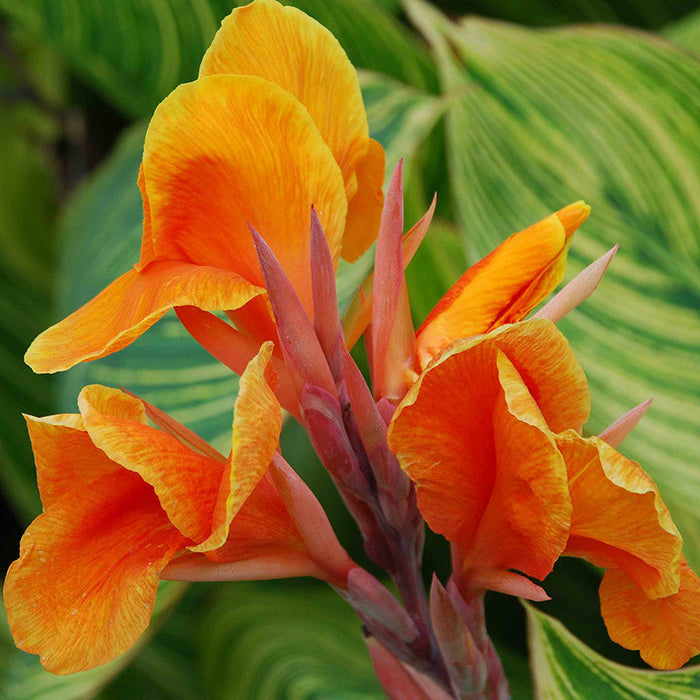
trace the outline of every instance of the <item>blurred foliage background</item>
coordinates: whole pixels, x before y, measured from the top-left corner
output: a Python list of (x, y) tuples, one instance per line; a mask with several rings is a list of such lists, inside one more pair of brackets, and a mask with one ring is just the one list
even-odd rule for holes
[[(622, 248), (596, 296), (561, 323), (589, 377), (595, 405), (589, 431), (596, 432), (624, 411), (651, 396), (656, 399), (647, 418), (622, 449), (651, 472), (685, 537), (685, 555), (700, 568), (700, 435), (698, 353), (700, 343), (700, 12), (694, 0), (438, 0), (293, 0), (333, 31), (359, 70), (373, 136), (386, 146), (390, 168), (401, 155), (407, 160), (407, 217), (412, 223), (438, 191), (438, 218), (408, 273), (417, 323), (465, 268), (509, 235), (575, 199), (586, 198), (594, 213), (573, 241), (568, 278), (618, 241)], [(3, 570), (16, 557), (21, 530), (39, 511), (33, 463), (21, 412), (39, 415), (73, 410), (78, 389), (89, 382), (126, 386), (174, 415), (215, 444), (226, 446), (237, 380), (204, 353), (169, 315), (126, 351), (53, 377), (32, 375), (21, 359), (35, 334), (83, 303), (138, 259), (142, 208), (135, 180), (148, 118), (159, 101), (181, 82), (195, 78), (200, 59), (233, 0), (0, 0), (0, 472)], [(253, 584), (163, 585), (152, 627), (135, 650), (103, 668), (61, 679), (43, 672), (36, 659), (14, 649), (4, 617), (0, 617), (0, 698), (382, 698), (351, 610), (325, 586), (304, 581)], [(562, 562), (545, 584), (553, 601), (534, 607), (494, 594), (487, 597), (490, 626), (507, 668), (516, 698), (618, 698), (700, 697), (700, 671), (693, 667), (673, 674), (642, 673), (639, 657), (609, 642), (598, 610), (598, 571), (580, 562)], [(317, 492), (351, 554), (368, 567), (357, 533), (299, 427), (290, 422), (282, 435), (285, 455)], [(372, 261), (368, 257), (338, 273), (341, 302), (345, 304)], [(445, 544), (429, 536), (425, 568), (446, 577), (448, 565)]]

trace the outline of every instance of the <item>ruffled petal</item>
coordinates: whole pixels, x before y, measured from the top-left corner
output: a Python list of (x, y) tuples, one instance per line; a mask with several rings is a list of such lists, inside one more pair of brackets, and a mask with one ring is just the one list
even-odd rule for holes
[(150, 207), (146, 190), (143, 163), (141, 163), (139, 169), (137, 183), (141, 194), (143, 206), (143, 225), (140, 258), (136, 265), (136, 269), (141, 270), (147, 265), (156, 259), (151, 224), (151, 218)]
[(465, 566), (518, 570), (541, 580), (547, 576), (566, 546), (571, 516), (571, 504), (568, 492), (565, 465), (539, 410), (514, 366), (502, 352), (498, 351), (496, 360), (500, 387), (492, 409), (493, 438), (495, 446), (495, 469), (493, 489), (479, 526), (472, 552), (465, 557)]
[(680, 571), (680, 587), (677, 593), (662, 598), (648, 599), (642, 589), (620, 568), (607, 569), (600, 587), (601, 611), (611, 639), (628, 649), (638, 649), (643, 659), (652, 667), (663, 670), (677, 669), (700, 652), (700, 580), (683, 560)]
[(456, 341), (435, 360), (435, 367), (451, 356), (478, 345), (499, 348), (514, 365), (550, 429), (557, 433), (571, 428), (578, 431), (588, 419), (590, 412), (590, 397), (585, 375), (565, 337), (552, 322), (541, 319), (532, 319), (526, 321), (502, 327), (485, 335)]
[(573, 508), (571, 532), (566, 554), (583, 557), (600, 567), (620, 567), (649, 598), (668, 596), (678, 591), (682, 539), (654, 483), (636, 462), (628, 459), (600, 439), (592, 437), (585, 440), (571, 430), (555, 438), (567, 466), (569, 486)]
[(269, 342), (264, 344), (255, 358), (250, 362), (240, 378), (239, 391), (235, 404), (233, 426), (232, 447), (224, 472), (213, 515), (211, 535), (199, 545), (191, 547), (192, 551), (205, 552), (221, 547), (227, 539), (232, 521), (247, 501), (269, 467), (278, 445), (282, 422), (280, 405), (274, 393), (277, 380), (271, 365), (273, 345)]
[(517, 569), (541, 578), (549, 572), (566, 543), (570, 512), (564, 464), (544, 420), (520, 375), (505, 353), (487, 338), (450, 354), (425, 371), (398, 408), (389, 430), (389, 443), (404, 470), (416, 484), (419, 507), (430, 527), (458, 545), (462, 553), (467, 579), (469, 569)]
[(66, 674), (88, 669), (105, 663), (127, 650), (148, 626), (157, 590), (159, 573), (176, 552), (190, 542), (170, 524), (153, 491), (138, 475), (122, 470), (101, 476), (87, 488), (79, 488), (61, 495), (30, 526), (21, 541), (20, 558), (11, 565), (4, 586), (4, 601), (11, 631), (19, 648), (40, 655), (43, 666), (53, 673)]
[(135, 472), (154, 489), (162, 508), (173, 525), (185, 536), (197, 544), (211, 535), (212, 518), (225, 466), (218, 461), (194, 451), (168, 433), (118, 415), (111, 408), (118, 402), (132, 402), (140, 404), (138, 400), (117, 390), (92, 384), (81, 391), (78, 401), (82, 417), (91, 440), (112, 460), (127, 470)]
[(133, 269), (119, 277), (88, 303), (38, 336), (27, 351), (25, 361), (37, 373), (51, 373), (68, 369), (80, 362), (98, 359), (126, 347), (155, 323), (173, 306), (191, 305), (210, 311), (238, 308), (263, 291), (236, 274), (220, 269), (181, 262), (167, 261), (151, 263), (140, 272)]
[(56, 500), (77, 487), (86, 487), (93, 481), (120, 467), (94, 446), (83, 426), (82, 418), (77, 414), (61, 414), (41, 418), (25, 415), (36, 466), (39, 492), (44, 509), (50, 507)]
[(339, 255), (348, 205), (341, 170), (306, 109), (290, 93), (262, 78), (238, 75), (213, 75), (179, 87), (158, 106), (149, 126), (144, 147), (143, 174), (154, 252), (160, 259), (180, 259), (237, 272), (252, 283), (262, 286), (263, 281), (248, 225), (260, 232), (274, 251), (310, 311), (311, 307), (309, 249), (311, 205), (316, 207), (335, 260)]
[(464, 273), (432, 310), (419, 330), (417, 336), (419, 357), (423, 367), (441, 350), (455, 340), (487, 332), (501, 325), (520, 321), (561, 282), (565, 273), (567, 252), (571, 236), (589, 215), (590, 208), (582, 202), (577, 202), (508, 238), (487, 256)]
[(273, 0), (258, 0), (235, 10), (224, 20), (201, 64), (200, 77), (222, 74), (257, 76), (278, 85), (297, 99), (308, 111), (342, 171), (348, 201), (354, 196), (358, 188), (359, 175), (357, 171), (368, 150), (369, 130), (357, 74), (340, 44), (328, 29), (298, 9), (284, 6)]
[(275, 555), (284, 557), (286, 552), (299, 552), (308, 558), (302, 539), (287, 510), (271, 478), (266, 474), (257, 485), (231, 522), (226, 541), (215, 549), (206, 552), (206, 557), (213, 562), (227, 562), (240, 561)]

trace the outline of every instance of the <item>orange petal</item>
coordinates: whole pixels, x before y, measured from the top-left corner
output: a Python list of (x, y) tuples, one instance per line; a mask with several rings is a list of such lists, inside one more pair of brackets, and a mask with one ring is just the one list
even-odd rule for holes
[(565, 273), (567, 251), (571, 236), (589, 215), (590, 208), (582, 202), (577, 202), (508, 238), (486, 257), (466, 271), (432, 310), (418, 332), (418, 350), (421, 363), (424, 368), (432, 357), (454, 340), (487, 332), (501, 325), (520, 321), (559, 284)]
[(25, 415), (37, 470), (38, 487), (44, 509), (48, 508), (58, 499), (78, 486), (85, 487), (98, 478), (118, 468), (106, 455), (93, 444), (84, 428), (80, 414), (62, 414), (40, 418)]
[(225, 457), (193, 431), (177, 421), (163, 411), (127, 390), (123, 390), (126, 394), (139, 400), (142, 404), (149, 420), (157, 427), (171, 435), (194, 450), (217, 461), (224, 463), (226, 459)]
[(160, 571), (176, 552), (189, 543), (169, 522), (151, 488), (135, 474), (120, 470), (102, 476), (87, 488), (83, 486), (61, 496), (30, 525), (21, 541), (19, 558), (9, 569), (4, 588), (4, 601), (11, 631), (19, 648), (40, 655), (43, 666), (53, 673), (66, 674), (88, 669), (107, 662), (127, 650), (147, 627), (153, 608)]
[(347, 218), (341, 253), (344, 259), (353, 262), (365, 252), (376, 239), (384, 200), (382, 189), (385, 172), (385, 154), (381, 145), (373, 139), (369, 139), (367, 153), (358, 163), (356, 172), (358, 184), (358, 190), (349, 202)]
[(212, 518), (224, 469), (224, 465), (191, 449), (167, 433), (135, 421), (123, 418), (112, 409), (116, 403), (141, 403), (123, 392), (92, 384), (81, 391), (78, 401), (84, 423), (92, 441), (112, 460), (128, 470), (136, 472), (153, 487), (163, 509), (172, 523), (184, 535), (196, 543), (202, 542), (211, 534)]
[(663, 670), (677, 669), (700, 652), (700, 580), (683, 560), (680, 571), (680, 590), (676, 593), (663, 598), (649, 599), (628, 575), (621, 569), (613, 568), (607, 570), (600, 587), (601, 609), (611, 639), (628, 649), (638, 649), (643, 659), (652, 667)]
[(389, 443), (404, 470), (416, 484), (419, 508), (431, 528), (459, 545), (464, 557), (465, 570), (483, 568), (516, 569), (541, 578), (546, 575), (565, 546), (570, 514), (564, 465), (542, 417), (524, 382), (510, 361), (488, 335), (483, 342), (472, 344), (461, 351), (450, 353), (424, 372), (399, 407), (390, 427)]
[(213, 562), (230, 562), (243, 561), (273, 556), (283, 556), (296, 551), (312, 562), (306, 551), (303, 541), (280, 496), (269, 473), (266, 473), (245, 502), (231, 523), (227, 540), (217, 549), (206, 552), (206, 557)]
[(98, 359), (126, 347), (157, 321), (173, 306), (193, 305), (206, 310), (221, 310), (237, 308), (262, 292), (238, 275), (225, 270), (180, 262), (153, 262), (140, 272), (134, 269), (120, 276), (88, 303), (38, 336), (27, 351), (25, 361), (37, 373), (51, 373), (67, 369), (80, 362)]
[(140, 259), (136, 265), (136, 269), (141, 270), (148, 264), (156, 259), (152, 232), (150, 207), (145, 184), (145, 179), (143, 163), (141, 163), (139, 169), (137, 183), (141, 194), (143, 205), (143, 227)]
[(465, 565), (492, 567), (503, 570), (516, 569), (541, 580), (547, 576), (566, 546), (571, 516), (571, 505), (567, 489), (566, 468), (537, 407), (516, 369), (503, 352), (498, 351), (496, 358), (500, 388), (493, 405), (491, 418), (495, 451), (495, 473), (491, 496), (481, 519), (477, 537)]
[(273, 0), (257, 0), (251, 4), (235, 9), (224, 21), (203, 59), (200, 70), (200, 78), (217, 74), (233, 74), (259, 77), (276, 84), (295, 97), (308, 111), (342, 171), (348, 201), (357, 191), (359, 177), (356, 173), (368, 150), (369, 130), (357, 74), (344, 51), (331, 32), (315, 20), (294, 7), (285, 7)]
[(502, 327), (486, 335), (456, 341), (434, 362), (437, 366), (446, 358), (480, 344), (500, 349), (514, 365), (550, 429), (556, 433), (571, 428), (579, 431), (590, 415), (590, 397), (584, 373), (566, 339), (552, 322), (541, 319), (533, 319)]
[(290, 277), (298, 294), (311, 310), (309, 247), (311, 205), (315, 205), (335, 260), (339, 257), (347, 205), (341, 171), (305, 108), (291, 95), (273, 84), (255, 76), (214, 75), (179, 87), (158, 106), (149, 126), (144, 147), (144, 173), (155, 254), (161, 258), (185, 258), (194, 263), (236, 271), (255, 285), (263, 282), (248, 225), (254, 226), (266, 239)]
[(238, 396), (235, 403), (233, 424), (232, 449), (226, 464), (213, 515), (210, 535), (204, 542), (189, 549), (196, 552), (206, 552), (220, 547), (227, 539), (231, 523), (268, 469), (278, 445), (282, 422), (281, 409), (273, 391), (276, 381), (271, 364), (273, 344), (267, 341), (250, 362), (240, 379)]
[(682, 540), (654, 483), (638, 464), (626, 458), (600, 439), (592, 437), (585, 440), (571, 430), (555, 438), (567, 466), (569, 486), (573, 508), (571, 532), (566, 554), (584, 557), (599, 567), (620, 567), (639, 586), (647, 597), (654, 598), (670, 595), (678, 590)]

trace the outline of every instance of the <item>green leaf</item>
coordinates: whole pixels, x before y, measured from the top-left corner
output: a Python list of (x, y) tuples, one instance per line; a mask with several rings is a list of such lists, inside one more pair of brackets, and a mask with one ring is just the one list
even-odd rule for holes
[(326, 26), (337, 38), (355, 67), (378, 72), (418, 88), (433, 90), (437, 89), (437, 79), (434, 67), (422, 45), (415, 36), (382, 7), (386, 0), (303, 0), (284, 0), (284, 4), (294, 5)]
[[(237, 5), (246, 3), (229, 0), (60, 0), (0, 0), (0, 9), (33, 35), (49, 41), (59, 50), (76, 74), (131, 118), (148, 116), (162, 99), (179, 84), (196, 78), (199, 64), (222, 19)], [(381, 71), (419, 87), (435, 87), (436, 83), (433, 69), (419, 42), (392, 16), (368, 0), (298, 0), (292, 3), (320, 21), (332, 30), (356, 66)]]
[(700, 8), (677, 21), (663, 28), (663, 35), (667, 38), (684, 47), (695, 52), (696, 54), (700, 52)]
[(630, 668), (607, 660), (586, 646), (570, 633), (561, 622), (540, 612), (531, 605), (526, 604), (529, 628), (529, 643), (537, 700), (589, 700), (593, 698), (601, 700), (655, 700), (659, 698), (692, 699), (700, 696), (700, 667), (691, 667), (675, 672), (657, 672)]
[(555, 25), (588, 22), (616, 23), (651, 29), (655, 29), (692, 11), (697, 4), (692, 0), (598, 0), (576, 0), (572, 2), (549, 2), (545, 0), (475, 0), (437, 0), (434, 4), (451, 13), (483, 15), (534, 26)]
[(340, 597), (325, 585), (295, 581), (252, 584), (235, 584), (220, 588), (206, 615), (201, 619), (196, 641), (204, 662), (203, 675), (208, 697), (224, 698), (297, 699), (317, 697), (350, 698), (384, 698), (375, 676), (362, 637), (360, 624), (350, 608)]
[[(39, 414), (52, 412), (53, 382), (49, 378), (35, 376), (22, 360), (29, 342), (50, 322), (53, 249), (52, 221), (57, 207), (58, 183), (56, 165), (49, 155), (57, 133), (56, 121), (46, 111), (24, 97), (3, 100), (3, 118), (0, 130), (0, 299), (0, 437), (0, 485), (18, 515), (27, 521), (37, 512), (38, 504), (33, 465), (22, 412)], [(23, 94), (10, 66), (4, 59), (0, 64), (0, 87), (10, 94)]]
[(372, 137), (382, 143), (386, 152), (386, 178), (387, 182), (399, 159), (404, 158), (404, 182), (406, 226), (413, 224), (427, 209), (432, 192), (426, 188), (426, 176), (439, 165), (439, 151), (432, 148), (430, 137), (444, 112), (446, 103), (433, 95), (381, 74), (361, 70), (360, 80)]
[(346, 603), (323, 583), (307, 580), (282, 580), (273, 582), (200, 584), (191, 586), (179, 605), (156, 631), (127, 668), (99, 693), (106, 700), (128, 697), (146, 697), (150, 700), (195, 700), (199, 698), (281, 700), (306, 700), (310, 698), (326, 698), (374, 700), (383, 697), (363, 641), (360, 622)]
[(582, 198), (592, 205), (592, 216), (574, 238), (570, 254), (570, 277), (619, 241), (622, 247), (595, 296), (560, 323), (588, 375), (593, 397), (593, 415), (588, 428), (595, 434), (628, 409), (653, 395), (655, 401), (646, 418), (622, 447), (624, 453), (640, 461), (656, 481), (685, 537), (687, 557), (696, 568), (700, 563), (700, 523), (696, 504), (700, 499), (700, 440), (695, 419), (700, 382), (696, 369), (700, 339), (700, 168), (700, 128), (696, 107), (700, 102), (700, 64), (694, 56), (652, 36), (597, 27), (534, 31), (492, 21), (467, 19), (455, 24), (426, 3), (411, 0), (406, 6), (435, 51), (443, 89), (449, 99), (445, 123), (452, 202), (470, 261), (484, 255), (503, 239), (566, 204)]

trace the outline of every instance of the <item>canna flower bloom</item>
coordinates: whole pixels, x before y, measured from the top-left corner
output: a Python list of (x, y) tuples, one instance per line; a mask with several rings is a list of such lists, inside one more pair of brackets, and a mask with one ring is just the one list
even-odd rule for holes
[(582, 438), (580, 432), (589, 415), (590, 401), (585, 377), (566, 340), (548, 319), (531, 319), (453, 342), (429, 365), (399, 405), (389, 428), (389, 445), (416, 486), (418, 505), (429, 526), (452, 542), (455, 564), (454, 579), (467, 601), (490, 589), (537, 600), (547, 599), (545, 592), (527, 577), (543, 580), (561, 555), (581, 557), (606, 570), (600, 590), (602, 613), (612, 639), (628, 648), (638, 649), (646, 662), (659, 669), (677, 668), (700, 650), (700, 583), (681, 555), (682, 539), (654, 484), (637, 463), (626, 458), (599, 437)]
[[(225, 21), (203, 59), (198, 80), (178, 87), (157, 109), (147, 131), (139, 180), (145, 212), (140, 261), (90, 302), (40, 335), (27, 351), (26, 361), (36, 372), (54, 372), (113, 353), (131, 343), (173, 307), (227, 311), (244, 335), (220, 321), (227, 330), (226, 345), (235, 347), (235, 365), (239, 374), (264, 340), (275, 339), (276, 333), (248, 223), (261, 233), (282, 264), (308, 313), (312, 315), (309, 251), (310, 212), (313, 204), (321, 220), (335, 265), (341, 255), (351, 262), (367, 249), (376, 236), (383, 200), (384, 152), (370, 136), (356, 72), (332, 33), (300, 11), (272, 0), (256, 0), (250, 5), (235, 9)], [(194, 336), (206, 333), (201, 316), (191, 316)]]
[[(178, 580), (238, 580), (312, 575), (344, 588), (353, 565), (337, 541), (323, 512), (311, 492), (276, 453), (281, 425), (281, 410), (273, 392), (275, 382), (271, 369), (272, 343), (266, 343), (244, 372), (234, 412), (231, 454), (226, 459), (193, 433), (153, 407), (118, 390), (95, 385), (83, 388), (78, 401), (80, 413), (27, 419), (37, 467), (38, 483), (44, 511), (28, 528), (21, 542), (19, 559), (10, 566), (4, 586), (4, 601), (11, 630), (19, 648), (40, 655), (43, 666), (52, 673), (72, 673), (105, 663), (131, 647), (149, 623), (160, 577)], [(148, 417), (162, 429), (150, 426)]]

